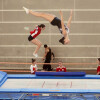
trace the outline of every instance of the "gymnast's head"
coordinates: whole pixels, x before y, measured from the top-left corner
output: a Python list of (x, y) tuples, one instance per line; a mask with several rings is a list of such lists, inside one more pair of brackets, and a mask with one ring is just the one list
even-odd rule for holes
[(32, 64), (36, 64), (36, 59), (32, 59)]
[(59, 61), (58, 63), (59, 67), (62, 67), (63, 63), (62, 65), (62, 61)]
[(44, 48), (47, 48), (48, 47), (47, 44), (44, 44)]
[(98, 58), (99, 63), (100, 62), (100, 58)]
[(67, 37), (65, 37), (67, 38), (63, 37), (58, 41), (64, 45), (68, 44), (70, 41)]
[(98, 64), (100, 65), (100, 58), (96, 59), (98, 60)]
[(42, 31), (43, 30), (45, 29), (45, 25), (43, 24), (38, 25), (39, 29), (40, 27)]

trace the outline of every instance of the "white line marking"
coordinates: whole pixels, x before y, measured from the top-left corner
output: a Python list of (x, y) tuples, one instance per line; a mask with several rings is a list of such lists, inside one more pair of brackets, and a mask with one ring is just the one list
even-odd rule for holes
[[(92, 36), (96, 35), (100, 35), (100, 33), (70, 33), (69, 35), (75, 36), (73, 35), (80, 35), (78, 36), (83, 35), (94, 35)], [(27, 33), (0, 33), (0, 35), (5, 35), (3, 36), (8, 35), (15, 35), (13, 36), (18, 35), (28, 35), (26, 36), (30, 35), (28, 31)], [(61, 36), (61, 34), (59, 33), (55, 33), (51, 34), (53, 33), (50, 33), (46, 34), (48, 33), (44, 33), (39, 35), (57, 35)]]
[[(18, 59), (20, 58), (24, 59), (22, 58), (34, 58), (34, 56), (0, 56), (0, 58), (18, 58)], [(89, 59), (95, 59), (96, 58), (97, 60), (97, 56), (95, 57), (54, 57), (57, 58), (67, 59), (69, 58), (82, 59), (80, 58), (84, 59), (82, 58)], [(40, 58), (44, 58), (42, 57), (37, 57)]]
[[(88, 47), (86, 48), (91, 47), (91, 48), (96, 47), (100, 47), (100, 45), (49, 45), (47, 46), (59, 48), (60, 47), (66, 48), (67, 47), (73, 47), (71, 48), (76, 47), (76, 48), (79, 47), (84, 47), (82, 48), (86, 47), (84, 48)], [(19, 47), (23, 47), (21, 48), (26, 47), (37, 47), (34, 45), (0, 45), (0, 47), (17, 47), (15, 48)], [(44, 45), (41, 46), (44, 47)]]
[[(71, 9), (31, 9), (29, 10), (36, 11), (51, 11), (55, 12), (56, 11), (61, 11), (59, 10), (64, 11), (71, 11)], [(100, 11), (100, 9), (74, 9), (74, 11)], [(13, 12), (18, 11), (20, 11), (23, 12), (21, 11), (26, 12), (22, 9), (6, 9), (8, 10), (4, 9), (2, 10), (0, 10), (1, 11), (15, 11)]]
[[(3, 21), (3, 11), (2, 13), (2, 23)], [(3, 0), (2, 1), (2, 11), (3, 9)]]
[[(11, 24), (9, 23), (14, 24), (12, 23), (17, 24), (22, 24), (26, 23), (24, 24), (28, 23), (26, 24), (37, 23), (47, 23), (48, 24), (50, 22), (46, 21), (2, 21), (4, 22), (0, 22), (1, 23), (7, 24), (7, 23)], [(70, 23), (76, 23), (81, 24), (79, 23), (91, 24), (95, 24), (100, 23), (100, 21), (73, 21)], [(64, 21), (64, 23), (67, 23), (67, 21)]]
[(74, 15), (74, 22), (75, 20), (75, 13), (76, 15), (75, 10), (75, 0), (74, 1), (74, 13), (73, 11)]

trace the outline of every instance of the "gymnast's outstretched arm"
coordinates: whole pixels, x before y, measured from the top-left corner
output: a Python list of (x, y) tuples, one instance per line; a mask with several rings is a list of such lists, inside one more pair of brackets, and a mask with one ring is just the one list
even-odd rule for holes
[(73, 10), (71, 10), (70, 15), (70, 16), (67, 23), (67, 27), (70, 28), (70, 25), (72, 20), (72, 16)]
[(62, 33), (64, 36), (65, 38), (67, 35), (66, 30), (65, 30), (63, 17), (62, 11), (58, 12), (60, 13), (61, 19), (62, 32)]

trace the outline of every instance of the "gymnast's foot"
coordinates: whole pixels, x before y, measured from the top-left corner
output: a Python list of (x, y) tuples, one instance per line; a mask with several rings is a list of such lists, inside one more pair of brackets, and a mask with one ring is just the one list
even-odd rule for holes
[(33, 54), (37, 59), (38, 55), (38, 54), (33, 53)]
[(27, 9), (27, 8), (23, 6), (23, 8), (26, 12), (26, 14), (29, 14), (29, 9)]

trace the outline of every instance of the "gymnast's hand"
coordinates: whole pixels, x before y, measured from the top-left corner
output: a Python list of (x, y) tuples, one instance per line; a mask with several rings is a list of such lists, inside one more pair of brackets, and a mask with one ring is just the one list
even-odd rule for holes
[(60, 15), (62, 16), (63, 15), (62, 11), (59, 11)]
[(67, 37), (64, 39), (64, 43), (65, 45), (69, 43), (70, 41)]
[(71, 8), (70, 16), (72, 16), (73, 12), (73, 10)]

